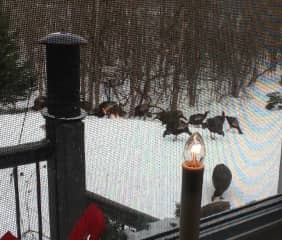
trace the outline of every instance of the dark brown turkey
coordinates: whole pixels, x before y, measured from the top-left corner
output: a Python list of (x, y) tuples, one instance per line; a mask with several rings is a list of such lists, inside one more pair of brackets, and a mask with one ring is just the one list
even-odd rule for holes
[(215, 133), (220, 135), (224, 136), (223, 126), (225, 119), (225, 115), (224, 111), (222, 111), (222, 115), (213, 117), (214, 118), (209, 118), (205, 121), (207, 122), (202, 123), (202, 127), (203, 129), (208, 128), (208, 129), (210, 132), (210, 137), (213, 139), (215, 139)]
[(230, 116), (226, 116), (226, 119), (230, 127), (230, 128), (234, 128), (237, 129), (239, 134), (243, 134), (243, 133), (239, 125), (239, 122), (237, 118), (235, 117)]
[(222, 199), (223, 199), (222, 194), (227, 190), (231, 183), (232, 178), (232, 174), (230, 170), (226, 165), (222, 164), (217, 164), (219, 165), (216, 165), (213, 171), (212, 177), (212, 181), (215, 189), (214, 193), (212, 197), (212, 200), (213, 202), (216, 197), (220, 197)]
[(189, 124), (196, 125), (201, 125), (206, 118), (209, 112), (210, 111), (206, 111), (204, 114), (200, 113), (191, 115), (189, 118)]

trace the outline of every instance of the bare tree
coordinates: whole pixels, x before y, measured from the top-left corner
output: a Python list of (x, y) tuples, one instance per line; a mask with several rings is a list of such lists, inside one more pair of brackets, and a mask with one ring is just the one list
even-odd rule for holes
[[(156, 104), (162, 102), (171, 108), (176, 109), (182, 99), (188, 99), (191, 106), (198, 105), (199, 89), (212, 82), (210, 98), (216, 99), (227, 94), (238, 97), (241, 89), (257, 78), (262, 72), (259, 67), (271, 61), (272, 69), (263, 73), (270, 73), (281, 57), (280, 43), (276, 40), (281, 30), (275, 20), (279, 18), (279, 12), (273, 2), (244, 0), (235, 1), (227, 0), (180, 0), (176, 2), (168, 0), (159, 1), (131, 0), (96, 1), (86, 0), (51, 1), (41, 0), (34, 1), (28, 0), (3, 0), (5, 10), (12, 19), (11, 26), (18, 34), (18, 44), (24, 57), (28, 55), (32, 62), (33, 70), (38, 77), (38, 88), (40, 96), (45, 94), (45, 65), (43, 48), (35, 43), (40, 38), (52, 32), (66, 31), (81, 35), (87, 39), (89, 43), (82, 50), (81, 73), (81, 95), (83, 99), (88, 101), (91, 109), (99, 104), (106, 92), (108, 96), (127, 104), (131, 114), (137, 104), (150, 96)], [(271, 18), (266, 13), (265, 8), (272, 14)], [(108, 73), (106, 69), (111, 69), (112, 73)], [(266, 24), (259, 24), (262, 20)]]

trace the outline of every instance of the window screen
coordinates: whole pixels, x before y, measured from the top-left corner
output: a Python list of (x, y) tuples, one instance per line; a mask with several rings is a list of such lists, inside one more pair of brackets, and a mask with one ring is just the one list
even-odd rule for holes
[[(87, 113), (85, 120), (85, 145), (86, 189), (105, 198), (122, 205), (126, 208), (130, 208), (158, 219), (175, 217), (176, 205), (180, 202), (181, 186), (181, 169), (184, 146), (191, 133), (199, 132), (205, 141), (206, 151), (202, 198), (202, 206), (215, 201), (228, 201), (231, 208), (237, 208), (250, 202), (273, 196), (282, 191), (281, 175), (282, 89), (281, 48), (281, 12), (278, 1), (230, 0), (180, 0), (176, 1), (88, 0), (31, 0), (0, 0), (0, 148), (41, 140), (45, 138), (45, 120), (40, 112), (47, 104), (45, 47), (37, 42), (49, 33), (62, 32), (77, 34), (89, 42), (81, 47), (80, 72), (80, 88), (81, 106)], [(36, 187), (36, 169), (34, 164), (22, 166), (17, 169), (21, 216), (20, 220), (21, 236), (30, 239), (38, 239), (38, 213)], [(0, 237), (8, 231), (17, 235), (14, 169), (0, 169)], [(46, 163), (42, 163), (38, 166), (41, 172), (43, 239), (50, 239), (48, 208), (48, 187)], [(228, 187), (217, 190), (213, 179), (215, 167), (223, 163), (232, 175), (231, 179), (222, 179)]]

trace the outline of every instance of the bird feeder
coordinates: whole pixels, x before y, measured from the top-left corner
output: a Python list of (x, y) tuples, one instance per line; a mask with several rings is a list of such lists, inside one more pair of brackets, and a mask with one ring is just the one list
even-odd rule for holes
[(194, 240), (199, 239), (199, 232), (200, 212), (201, 208), (202, 188), (203, 177), (204, 167), (203, 162), (206, 152), (204, 141), (200, 134), (197, 132), (192, 134), (185, 144), (183, 155), (184, 157), (184, 161), (182, 165), (182, 186), (181, 195), (180, 218), (180, 240)]
[(54, 116), (57, 118), (73, 118), (81, 115), (80, 102), (80, 46), (85, 44), (88, 42), (83, 38), (74, 34), (60, 32), (56, 32), (48, 35), (40, 40), (39, 43), (46, 45), (46, 69), (48, 69), (47, 74), (47, 95), (48, 97), (47, 102), (48, 116)]

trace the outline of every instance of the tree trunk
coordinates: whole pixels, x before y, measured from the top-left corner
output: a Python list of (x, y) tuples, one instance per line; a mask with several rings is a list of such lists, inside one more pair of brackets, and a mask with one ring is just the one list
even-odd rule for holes
[[(95, 107), (97, 107), (99, 103), (100, 83), (99, 65), (98, 67), (99, 61), (98, 62), (99, 57), (99, 50), (98, 48), (99, 44), (98, 39), (99, 41), (100, 17), (100, 10), (101, 12), (100, 4), (100, 0), (96, 0), (94, 5), (95, 15), (95, 20), (94, 31), (92, 35), (92, 43), (91, 60), (92, 66), (91, 64), (92, 69), (91, 74), (89, 77), (89, 101), (91, 105), (91, 109), (93, 108), (94, 100), (94, 90), (95, 92)], [(94, 80), (95, 82), (95, 90), (94, 87)], [(92, 13), (93, 15), (93, 10)]]
[(177, 110), (178, 106), (178, 102), (180, 87), (180, 64), (176, 64), (174, 74), (173, 81), (173, 85), (172, 96), (171, 105), (170, 107), (172, 111), (175, 110)]

